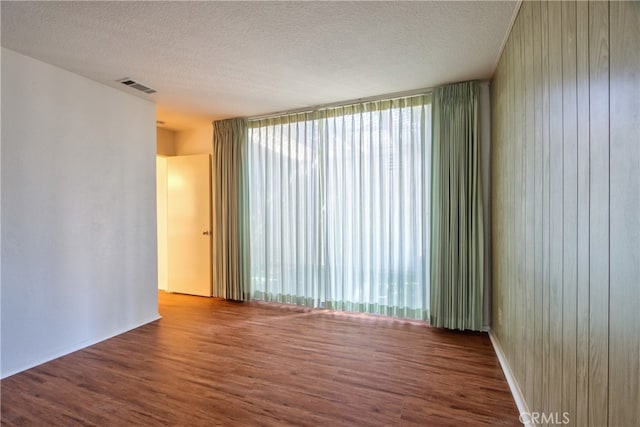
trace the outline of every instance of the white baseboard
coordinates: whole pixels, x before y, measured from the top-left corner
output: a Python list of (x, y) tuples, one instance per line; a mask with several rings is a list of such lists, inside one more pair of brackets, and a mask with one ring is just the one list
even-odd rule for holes
[(511, 369), (504, 353), (498, 339), (489, 327), (488, 333), (493, 346), (514, 399), (520, 415), (520, 421), (527, 427), (535, 427), (528, 415), (530, 412), (518, 383)]
[(3, 371), (0, 379), (4, 379), (16, 374), (53, 360), (66, 355), (114, 337), (132, 330), (162, 318), (159, 314), (156, 315), (124, 328), (112, 331), (104, 336), (84, 341), (72, 346), (50, 353), (34, 362), (29, 363), (14, 369), (5, 372)]

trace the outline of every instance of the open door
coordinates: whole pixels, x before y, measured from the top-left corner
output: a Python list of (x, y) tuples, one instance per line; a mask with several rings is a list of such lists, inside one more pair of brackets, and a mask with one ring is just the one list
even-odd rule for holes
[(168, 291), (203, 296), (212, 296), (211, 249), (211, 170), (209, 153), (194, 155), (167, 157), (167, 219)]

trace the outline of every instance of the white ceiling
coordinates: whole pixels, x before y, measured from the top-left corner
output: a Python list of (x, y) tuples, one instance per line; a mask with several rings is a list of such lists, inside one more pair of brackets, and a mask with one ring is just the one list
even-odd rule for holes
[[(158, 120), (164, 121), (167, 128), (177, 130), (208, 124), (215, 119), (255, 115), (435, 86), (450, 82), (491, 77), (502, 46), (519, 5), (519, 1), (423, 2), (314, 2), (180, 2), (21, 2), (1, 1), (2, 46), (156, 102)], [(159, 92), (147, 96), (114, 81), (127, 76)]]

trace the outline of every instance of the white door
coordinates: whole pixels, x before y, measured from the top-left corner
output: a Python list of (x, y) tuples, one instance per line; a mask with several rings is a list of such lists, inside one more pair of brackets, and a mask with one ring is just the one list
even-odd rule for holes
[(211, 261), (211, 179), (210, 157), (209, 154), (167, 157), (167, 191), (168, 291), (172, 292), (206, 296), (212, 296)]

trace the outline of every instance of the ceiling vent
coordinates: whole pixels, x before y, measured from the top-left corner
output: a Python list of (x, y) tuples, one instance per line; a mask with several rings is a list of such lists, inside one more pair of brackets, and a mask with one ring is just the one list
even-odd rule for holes
[(151, 94), (156, 93), (156, 90), (150, 88), (133, 80), (129, 78), (124, 78), (116, 81), (130, 87), (148, 94)]

